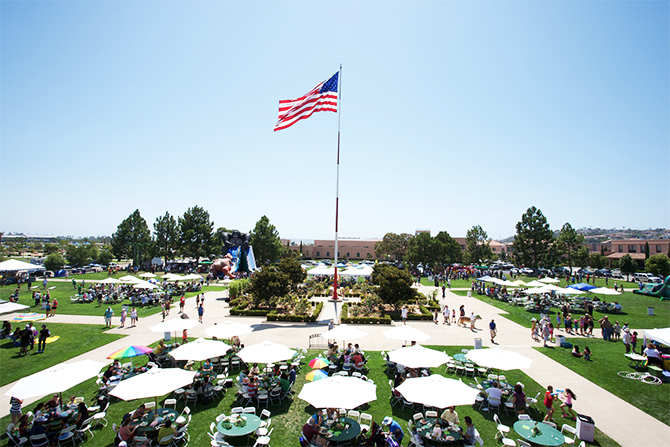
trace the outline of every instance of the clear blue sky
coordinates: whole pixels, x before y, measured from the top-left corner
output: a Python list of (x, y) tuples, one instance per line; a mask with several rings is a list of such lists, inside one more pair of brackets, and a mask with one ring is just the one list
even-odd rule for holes
[(528, 206), (540, 207), (554, 230), (569, 222), (575, 227), (670, 227), (669, 60), (669, 10), (667, 1), (409, 2), (1, 2), (1, 106), (0, 231), (82, 236), (110, 234), (137, 207), (150, 225), (166, 211), (177, 216), (196, 204), (208, 210), (215, 225), (247, 231), (265, 214), (285, 238), (333, 238), (338, 115), (320, 112), (288, 129), (273, 133), (279, 99), (296, 98), (333, 74), (343, 63), (341, 115), (340, 236), (368, 238), (423, 228), (462, 236), (474, 225), (481, 225), (493, 238), (509, 237)]

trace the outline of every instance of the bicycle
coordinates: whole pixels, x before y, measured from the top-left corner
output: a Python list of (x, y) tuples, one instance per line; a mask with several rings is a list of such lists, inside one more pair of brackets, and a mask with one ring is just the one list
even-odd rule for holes
[(621, 371), (617, 373), (621, 377), (630, 378), (628, 379), (638, 380), (645, 384), (660, 385), (662, 384), (662, 380), (657, 377), (646, 372), (637, 372)]

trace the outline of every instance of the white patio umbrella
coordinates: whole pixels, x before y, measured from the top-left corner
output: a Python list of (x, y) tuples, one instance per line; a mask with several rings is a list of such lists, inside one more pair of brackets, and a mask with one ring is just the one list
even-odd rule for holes
[(204, 332), (211, 337), (215, 337), (219, 339), (229, 339), (235, 336), (240, 336), (245, 335), (253, 331), (252, 327), (246, 324), (226, 320), (222, 323), (208, 328)]
[(612, 289), (605, 287), (599, 287), (601, 288), (597, 288), (588, 290), (589, 293), (607, 295), (620, 295), (621, 293)]
[(141, 274), (140, 273), (139, 277), (144, 278), (152, 278), (156, 277), (156, 275), (152, 273), (148, 272), (145, 273)]
[(533, 280), (533, 281), (526, 283), (525, 286), (530, 287), (542, 287), (547, 285), (543, 283), (536, 280)]
[(201, 276), (197, 274), (190, 274), (179, 278), (182, 280), (190, 280), (188, 281), (195, 280), (203, 280), (202, 276)]
[(547, 277), (541, 279), (538, 281), (547, 284), (555, 284), (560, 282), (560, 280), (558, 279)]
[(552, 291), (553, 290), (546, 287), (534, 287), (536, 288), (527, 289), (523, 291), (523, 293), (529, 295), (534, 294), (538, 294), (551, 293)]
[(345, 340), (357, 339), (366, 337), (368, 334), (365, 332), (355, 328), (349, 326), (345, 324), (341, 324), (341, 325), (331, 330), (327, 331), (321, 335), (324, 339), (329, 340), (337, 340), (342, 339), (344, 344)]
[(134, 289), (147, 289), (152, 290), (158, 288), (158, 286), (147, 281), (143, 281), (138, 283), (133, 284)]
[(573, 295), (585, 294), (585, 292), (577, 289), (571, 288), (563, 288), (561, 289), (556, 291), (556, 293), (566, 294)]
[(166, 274), (161, 276), (162, 279), (166, 279), (166, 280), (172, 277), (178, 277), (180, 276), (172, 273), (168, 273)]
[(490, 348), (488, 349), (477, 349), (471, 350), (465, 355), (468, 359), (480, 366), (484, 366), (489, 368), (501, 370), (526, 369), (530, 368), (532, 361), (531, 359), (515, 352), (496, 348)]
[(184, 276), (175, 275), (171, 275), (171, 276), (167, 278), (163, 278), (167, 281), (179, 281), (184, 280)]
[(459, 380), (450, 379), (437, 374), (428, 376), (415, 378), (409, 378), (396, 388), (402, 395), (408, 401), (438, 408), (445, 408), (450, 406), (469, 405), (474, 404), (476, 397), (480, 391), (465, 384)]
[(246, 363), (274, 363), (292, 358), (295, 354), (295, 352), (286, 346), (281, 344), (277, 344), (266, 340), (264, 342), (242, 348), (236, 355)]
[(76, 362), (59, 364), (23, 378), (18, 381), (5, 395), (15, 397), (19, 399), (25, 399), (33, 397), (42, 396), (53, 393), (61, 393), (86, 380), (96, 376), (105, 365), (104, 363), (91, 360), (84, 360)]
[(388, 352), (389, 360), (409, 368), (426, 367), (437, 367), (452, 359), (450, 356), (443, 352), (429, 349), (419, 345), (415, 345), (394, 350)]
[(119, 279), (120, 281), (128, 283), (140, 283), (144, 281), (136, 277), (129, 275), (127, 275), (120, 278)]
[(186, 386), (192, 383), (196, 373), (195, 371), (188, 371), (178, 368), (152, 368), (145, 373), (140, 374), (120, 382), (110, 393), (112, 395), (126, 401), (131, 400), (162, 396), (173, 391), (178, 388)]
[(104, 279), (96, 282), (99, 284), (118, 284), (123, 282), (118, 279), (110, 277)]
[(188, 319), (176, 318), (158, 324), (149, 328), (153, 332), (175, 332), (182, 331), (185, 329), (190, 329), (200, 324), (197, 320), (193, 319)]
[(352, 409), (369, 402), (376, 400), (376, 385), (358, 378), (354, 377), (332, 376), (317, 381), (306, 383), (303, 387), (298, 397), (307, 402), (316, 408), (337, 408)]
[(389, 339), (402, 340), (407, 341), (407, 340), (419, 342), (423, 342), (432, 337), (426, 333), (415, 328), (409, 325), (402, 325), (382, 332)]
[(221, 341), (209, 340), (202, 338), (198, 338), (197, 340), (184, 344), (168, 353), (176, 360), (184, 360), (203, 361), (210, 358), (224, 356), (230, 349), (229, 345)]
[(527, 285), (524, 281), (520, 280), (516, 280), (512, 282), (514, 283), (514, 284), (521, 287), (521, 286), (525, 286)]

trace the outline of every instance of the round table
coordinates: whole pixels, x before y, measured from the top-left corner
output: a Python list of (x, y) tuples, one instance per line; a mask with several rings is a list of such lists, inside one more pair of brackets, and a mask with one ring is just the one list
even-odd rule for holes
[(349, 427), (343, 430), (335, 430), (332, 426), (328, 426), (325, 422), (320, 425), (327, 428), (330, 436), (327, 440), (337, 443), (349, 441), (355, 438), (359, 435), (361, 430), (360, 425), (357, 421), (345, 417), (338, 420), (341, 423), (346, 427), (348, 425)]
[[(255, 431), (261, 426), (261, 418), (251, 413), (244, 413), (242, 414), (234, 414), (226, 417), (219, 422), (216, 427), (218, 432), (226, 436), (234, 437), (247, 435)], [(232, 421), (239, 418), (246, 420), (246, 425), (242, 427), (236, 426)], [(224, 422), (231, 422), (231, 428), (227, 429), (223, 427)]]
[[(548, 425), (541, 422), (522, 420), (515, 422), (513, 428), (521, 437), (534, 444), (549, 446), (558, 446), (565, 443), (565, 438), (559, 431)], [(532, 430), (535, 426), (540, 430), (540, 434), (533, 434)]]
[[(447, 431), (443, 430), (443, 434), (442, 438), (437, 439), (429, 436), (438, 420), (437, 418), (429, 417), (428, 418), (424, 418), (416, 422), (417, 433), (422, 437), (434, 441), (441, 443), (449, 443), (454, 442), (460, 440), (462, 436), (460, 431), (452, 430)], [(454, 438), (453, 440), (447, 440), (446, 437), (450, 436)]]
[(463, 363), (473, 363), (467, 359), (466, 354), (462, 353), (458, 353), (453, 356), (454, 359)]

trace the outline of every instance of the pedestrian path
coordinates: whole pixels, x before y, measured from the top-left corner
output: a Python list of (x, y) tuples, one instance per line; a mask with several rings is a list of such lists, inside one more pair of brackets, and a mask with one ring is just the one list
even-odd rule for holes
[[(582, 377), (533, 348), (539, 346), (530, 338), (530, 330), (502, 317), (505, 312), (473, 297), (462, 297), (447, 291), (445, 298), (439, 298), (441, 305), (447, 304), (452, 309), (464, 304), (467, 316), (472, 312), (481, 316), (483, 320), (477, 320), (474, 332), (468, 327), (460, 327), (455, 324), (443, 324), (441, 316), (438, 324), (428, 321), (409, 321), (409, 325), (428, 333), (431, 337), (425, 344), (474, 346), (475, 338), (480, 338), (484, 347), (498, 347), (516, 351), (532, 359), (532, 368), (523, 371), (542, 386), (552, 385), (556, 388), (571, 387), (579, 396), (575, 404), (576, 411), (591, 416), (599, 429), (623, 446), (655, 446), (666, 445), (670, 435), (670, 427)], [(190, 330), (189, 335), (193, 337), (205, 337), (205, 329), (226, 319), (233, 319), (253, 326), (255, 330), (241, 339), (247, 345), (269, 340), (278, 340), (291, 347), (308, 347), (309, 335), (323, 333), (328, 329), (324, 326), (330, 319), (340, 315), (342, 302), (334, 303), (323, 297), (324, 307), (318, 323), (267, 322), (264, 317), (230, 317), (224, 291), (205, 292), (205, 312), (202, 324)], [(131, 344), (149, 345), (163, 337), (163, 333), (152, 333), (149, 328), (161, 321), (161, 314), (140, 318), (136, 328), (118, 328), (119, 318), (115, 316), (113, 322), (116, 326), (108, 332), (124, 334), (128, 336), (69, 360), (73, 361), (92, 359), (107, 363), (106, 355)], [(365, 338), (356, 340), (365, 350), (374, 351), (395, 349), (402, 345), (401, 341), (387, 339), (382, 332), (389, 329), (389, 325), (360, 325), (356, 326), (368, 334)], [(47, 321), (57, 323), (103, 324), (103, 316), (79, 316), (57, 315)], [(495, 320), (498, 329), (497, 344), (491, 344), (488, 332), (488, 324), (491, 319)], [(192, 318), (197, 318), (194, 297), (186, 300), (185, 313)], [(0, 417), (9, 413), (9, 399), (0, 399)], [(435, 287), (417, 286), (422, 293), (429, 294)], [(178, 317), (178, 304), (166, 319)], [(8, 384), (0, 389), (0, 394), (4, 395), (14, 384)], [(25, 406), (36, 400), (27, 399)]]

